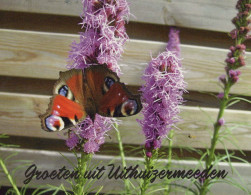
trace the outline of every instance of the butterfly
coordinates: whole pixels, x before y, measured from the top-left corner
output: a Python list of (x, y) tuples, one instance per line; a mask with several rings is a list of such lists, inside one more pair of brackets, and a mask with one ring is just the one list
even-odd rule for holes
[(137, 114), (142, 108), (142, 106), (139, 95), (133, 95), (126, 87), (124, 83), (121, 83), (119, 78), (116, 73), (107, 68), (107, 64), (101, 65), (93, 65), (83, 70), (79, 69), (72, 69), (64, 72), (60, 72), (60, 79), (54, 84), (53, 95), (48, 106), (46, 113), (40, 116), (42, 128), (47, 131), (60, 131), (71, 127), (77, 124), (88, 116), (94, 121), (96, 113), (105, 117), (125, 117)]

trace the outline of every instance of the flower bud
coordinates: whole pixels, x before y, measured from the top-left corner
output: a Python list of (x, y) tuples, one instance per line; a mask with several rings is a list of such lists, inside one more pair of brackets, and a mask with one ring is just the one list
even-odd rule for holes
[(247, 9), (251, 9), (251, 4), (245, 4), (245, 6)]
[(150, 142), (146, 142), (145, 145), (145, 149), (147, 150), (151, 150), (152, 149), (151, 144)]
[(218, 125), (221, 126), (222, 126), (226, 123), (225, 122), (224, 118), (220, 118), (218, 121)]
[(239, 77), (238, 76), (242, 73), (238, 70), (230, 70), (229, 72), (229, 76), (232, 80), (234, 84), (235, 83), (239, 80)]
[(241, 66), (245, 66), (245, 61), (243, 56), (240, 56), (238, 60), (240, 65)]
[(225, 75), (221, 75), (219, 78), (219, 81), (223, 83), (225, 86), (226, 82), (226, 76)]
[(231, 52), (234, 52), (236, 48), (233, 46), (232, 46), (229, 48)]
[(152, 152), (148, 152), (150, 151), (146, 152), (146, 156), (150, 158), (152, 157)]
[(230, 52), (226, 55), (230, 58), (233, 57), (233, 54), (234, 53)]
[(246, 28), (242, 26), (242, 27), (239, 28), (239, 30), (242, 34), (243, 33), (245, 29)]
[(233, 57), (229, 59), (229, 63), (232, 64), (236, 63), (235, 62), (235, 57), (234, 59)]
[(246, 46), (243, 44), (238, 44), (236, 47), (236, 49), (238, 49), (242, 51), (246, 49)]
[(236, 39), (237, 35), (237, 31), (238, 30), (234, 29), (230, 32), (230, 35), (232, 39)]
[(232, 23), (235, 24), (236, 24), (236, 23), (238, 19), (238, 17), (235, 17), (232, 19)]
[(238, 70), (230, 70), (229, 73), (229, 75), (231, 78), (235, 76), (238, 76), (242, 73)]
[(221, 92), (216, 96), (220, 99), (223, 99), (224, 98), (224, 94), (225, 93)]
[(248, 12), (247, 10), (243, 12), (242, 15), (247, 16), (249, 15), (249, 10)]

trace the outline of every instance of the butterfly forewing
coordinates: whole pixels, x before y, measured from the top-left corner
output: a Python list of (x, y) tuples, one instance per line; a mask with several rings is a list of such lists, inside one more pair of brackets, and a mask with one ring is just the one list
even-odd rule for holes
[(50, 101), (49, 107), (46, 113), (40, 117), (42, 121), (42, 128), (47, 131), (57, 131), (65, 129), (77, 124), (78, 121), (86, 117), (86, 113), (83, 104), (84, 100), (83, 89), (83, 75), (81, 70), (74, 69), (64, 72), (60, 72), (60, 78), (56, 83), (53, 91), (54, 95)]

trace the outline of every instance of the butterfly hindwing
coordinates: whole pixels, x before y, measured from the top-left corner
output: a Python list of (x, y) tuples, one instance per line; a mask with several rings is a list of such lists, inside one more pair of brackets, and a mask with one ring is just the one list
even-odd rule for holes
[(51, 98), (51, 102), (49, 108), (45, 114), (41, 116), (40, 117), (42, 121), (42, 126), (44, 130), (49, 131), (59, 131), (64, 129), (69, 128), (74, 125), (76, 125), (79, 120), (86, 117), (86, 113), (82, 109), (81, 105), (61, 95), (55, 95)]
[(132, 95), (123, 83), (117, 82), (115, 82), (104, 95), (101, 101), (99, 108), (98, 113), (104, 116), (117, 117), (124, 117), (131, 116), (136, 114), (141, 110), (142, 106), (140, 101), (140, 97), (136, 95)]
[(60, 72), (60, 78), (56, 83), (53, 91), (54, 95), (50, 101), (49, 107), (45, 114), (40, 117), (42, 121), (42, 128), (47, 131), (59, 131), (70, 127), (77, 124), (78, 121), (86, 117), (86, 113), (83, 106), (84, 97), (83, 92), (83, 75), (81, 70), (74, 69), (64, 72)]

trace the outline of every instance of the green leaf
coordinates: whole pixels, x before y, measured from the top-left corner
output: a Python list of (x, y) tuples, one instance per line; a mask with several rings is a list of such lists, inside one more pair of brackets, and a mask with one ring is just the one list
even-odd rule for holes
[(251, 101), (247, 99), (239, 97), (235, 97), (231, 98), (231, 97), (228, 99), (233, 100), (237, 100), (244, 101), (248, 103), (251, 103)]
[(241, 101), (239, 100), (235, 100), (230, 102), (229, 102), (226, 107), (227, 108), (228, 108), (233, 105)]
[(13, 153), (6, 157), (4, 160), (6, 162), (11, 158), (17, 155), (19, 153), (17, 152), (13, 152)]
[(243, 191), (248, 193), (249, 195), (250, 191), (246, 188), (242, 186), (242, 185), (235, 181), (230, 181), (226, 179), (222, 180), (217, 181), (217, 183), (221, 183), (220, 182), (229, 184), (237, 188), (242, 190)]
[(102, 185), (98, 191), (97, 191), (95, 195), (98, 195), (99, 193), (103, 188), (103, 187)]
[(70, 165), (71, 164), (73, 168), (76, 168), (76, 165), (67, 157), (60, 152), (59, 153), (63, 158), (67, 160), (67, 163), (68, 161)]

